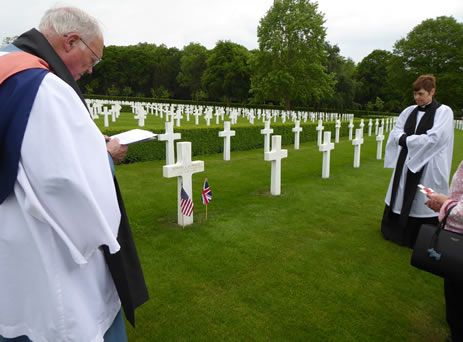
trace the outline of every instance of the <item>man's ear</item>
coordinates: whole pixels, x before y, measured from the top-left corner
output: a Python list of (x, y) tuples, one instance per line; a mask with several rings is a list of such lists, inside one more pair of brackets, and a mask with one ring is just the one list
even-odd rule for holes
[(71, 51), (78, 42), (78, 41), (80, 38), (79, 34), (75, 33), (70, 33), (65, 36), (64, 35), (64, 40), (63, 42), (64, 46), (64, 50), (67, 52)]

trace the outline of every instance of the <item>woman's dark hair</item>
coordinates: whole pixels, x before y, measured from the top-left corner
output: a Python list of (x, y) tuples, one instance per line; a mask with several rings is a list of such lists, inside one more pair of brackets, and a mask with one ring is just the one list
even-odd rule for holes
[(432, 75), (421, 75), (423, 76), (419, 76), (417, 80), (413, 83), (413, 91), (418, 91), (422, 89), (426, 90), (427, 92), (431, 92), (431, 90), (436, 88), (436, 78)]

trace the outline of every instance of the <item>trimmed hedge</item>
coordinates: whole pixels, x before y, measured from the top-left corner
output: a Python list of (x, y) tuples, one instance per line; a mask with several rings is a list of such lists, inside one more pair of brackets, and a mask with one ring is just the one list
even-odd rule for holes
[[(176, 128), (175, 133), (181, 133), (181, 139), (176, 141), (190, 141), (192, 144), (192, 156), (222, 153), (224, 144), (222, 138), (218, 136), (219, 131), (223, 131), (223, 127), (195, 127), (191, 128)], [(264, 144), (264, 137), (260, 132), (265, 126), (261, 124), (254, 125), (236, 125), (231, 128), (236, 132), (235, 136), (231, 138), (231, 151), (240, 151), (263, 148)], [(132, 144), (123, 163), (131, 163), (135, 162), (165, 159), (165, 142), (156, 140)], [(294, 143), (294, 134), (292, 131), (293, 125), (283, 124), (274, 124), (270, 127), (274, 130), (273, 135), (282, 135), (282, 145), (290, 145)], [(300, 123), (303, 130), (300, 133), (300, 142), (316, 141), (318, 136), (316, 129), (317, 123)], [(331, 131), (333, 143), (335, 138), (335, 122), (324, 122), (324, 131)], [(106, 135), (111, 136), (122, 132), (124, 130), (107, 128), (101, 132)], [(340, 129), (340, 136), (348, 136), (348, 123), (344, 120)], [(164, 130), (151, 130), (155, 133), (160, 134), (164, 133)], [(354, 120), (354, 123), (357, 129), (361, 120)], [(364, 131), (368, 132), (368, 127), (365, 123)]]

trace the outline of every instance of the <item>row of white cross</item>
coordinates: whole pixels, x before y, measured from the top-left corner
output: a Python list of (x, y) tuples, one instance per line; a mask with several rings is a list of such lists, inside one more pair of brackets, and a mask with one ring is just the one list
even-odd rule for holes
[[(165, 133), (158, 135), (158, 140), (162, 141), (166, 141), (166, 164), (163, 168), (163, 176), (167, 178), (177, 177), (178, 220), (178, 224), (188, 225), (193, 223), (193, 214), (187, 217), (183, 216), (181, 209), (181, 191), (182, 187), (190, 196), (192, 193), (192, 174), (204, 171), (204, 161), (192, 161), (191, 156), (191, 142), (177, 142), (177, 162), (174, 164), (174, 141), (181, 138), (181, 133), (174, 133), (172, 121), (165, 124)], [(271, 170), (271, 194), (277, 196), (281, 194), (281, 159), (288, 157), (288, 151), (281, 148), (281, 135), (276, 135), (272, 136), (272, 150), (269, 149), (269, 139), (274, 130), (270, 128), (270, 122), (266, 121), (264, 129), (260, 132), (264, 135), (264, 141), (267, 147), (264, 147), (264, 161), (272, 161)], [(330, 166), (330, 153), (334, 148), (334, 143), (331, 142), (331, 132), (324, 132), (324, 139), (323, 143), (319, 143), (319, 149), (323, 154), (322, 178), (329, 178)], [(224, 131), (219, 132), (219, 136), (224, 138), (224, 160), (230, 160), (230, 138), (235, 135), (235, 131), (230, 130), (230, 122), (224, 122)], [(351, 142), (354, 147), (354, 168), (360, 167), (360, 148), (363, 143), (363, 127), (356, 130), (355, 139)], [(378, 142), (377, 159), (382, 159), (383, 127), (379, 127), (379, 133), (376, 138)], [(292, 130), (298, 134), (302, 130), (298, 120), (296, 125)], [(295, 141), (295, 150), (297, 140), (297, 150), (299, 147), (299, 142), (297, 138)]]
[(132, 107), (132, 112), (140, 127), (144, 127), (146, 118), (148, 114), (154, 115), (163, 119), (165, 115), (165, 122), (170, 121), (175, 122), (176, 127), (180, 127), (182, 121), (185, 117), (188, 122), (191, 115), (195, 116), (195, 125), (199, 125), (199, 118), (202, 117), (208, 126), (215, 115), (217, 126), (221, 121), (225, 121), (225, 115), (230, 120), (232, 125), (237, 123), (238, 117), (244, 117), (253, 125), (255, 119), (263, 121), (271, 121), (275, 122), (279, 117), (284, 124), (288, 120), (294, 121), (301, 120), (304, 122), (310, 121), (323, 120), (328, 121), (353, 119), (354, 115), (345, 113), (343, 114), (318, 112), (296, 111), (273, 110), (265, 109), (239, 108), (204, 106), (164, 104), (160, 103), (151, 103), (120, 101), (90, 100), (86, 100), (93, 119), (98, 119), (99, 115), (104, 116), (104, 127), (109, 127), (109, 121), (108, 117), (112, 116), (112, 123), (120, 116), (122, 105), (128, 105)]

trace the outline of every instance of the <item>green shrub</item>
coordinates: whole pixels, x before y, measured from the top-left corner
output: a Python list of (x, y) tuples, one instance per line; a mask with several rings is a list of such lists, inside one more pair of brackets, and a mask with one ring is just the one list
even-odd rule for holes
[[(189, 128), (176, 128), (175, 132), (181, 134), (181, 140), (175, 141), (188, 141), (192, 143), (192, 156), (214, 154), (223, 152), (223, 139), (217, 135), (224, 128), (218, 127), (191, 127)], [(254, 125), (236, 125), (231, 128), (235, 131), (235, 136), (231, 138), (231, 151), (242, 151), (263, 148), (264, 144), (264, 137), (260, 132), (265, 126), (261, 124)], [(128, 163), (165, 159), (166, 154), (165, 147), (166, 142), (155, 140), (137, 143), (130, 146), (127, 156), (123, 162)], [(273, 135), (282, 135), (282, 145), (290, 145), (294, 143), (294, 134), (292, 131), (293, 125), (274, 123), (271, 127), (274, 131)], [(307, 122), (299, 124), (303, 129), (300, 135), (300, 143), (311, 141), (317, 141), (317, 134), (316, 127), (318, 123)], [(335, 122), (324, 122), (324, 131), (332, 131), (332, 142), (335, 137)], [(108, 128), (101, 131), (106, 135), (111, 136), (122, 132), (125, 130)], [(348, 126), (345, 121), (340, 128), (340, 136), (348, 136)], [(152, 130), (154, 133), (161, 134), (165, 132), (162, 130)], [(360, 120), (354, 120), (355, 125), (358, 127)], [(363, 129), (368, 130), (367, 124)]]

